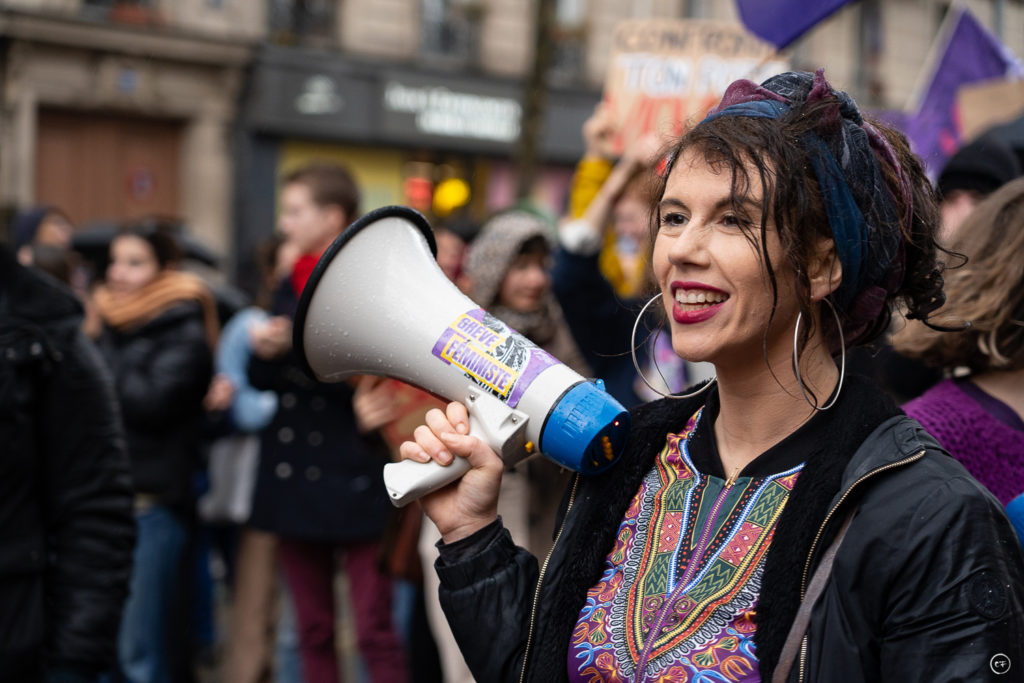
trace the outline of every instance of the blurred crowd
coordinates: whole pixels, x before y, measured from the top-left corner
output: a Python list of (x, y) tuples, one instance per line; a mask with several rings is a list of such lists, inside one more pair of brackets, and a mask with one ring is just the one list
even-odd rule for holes
[[(291, 341), (297, 301), (321, 254), (362, 211), (360, 190), (348, 169), (326, 161), (301, 167), (282, 179), (277, 234), (260, 246), (261, 288), (245, 305), (226, 300), (209, 280), (193, 272), (176, 222), (158, 217), (127, 221), (105, 241), (102, 259), (73, 248), (74, 227), (58, 206), (39, 206), (15, 216), (0, 252), (0, 406), (6, 451), (0, 472), (0, 679), (150, 683), (209, 680), (237, 683), (359, 680), (394, 683), (472, 680), (439, 607), (434, 563), (439, 535), (415, 505), (396, 510), (389, 502), (380, 473), (438, 398), (392, 379), (364, 376), (335, 384), (318, 383), (305, 372)], [(438, 263), (449, 280), (485, 309), (584, 376), (602, 378), (609, 392), (629, 407), (709, 378), (710, 368), (678, 359), (657, 315), (633, 325), (652, 289), (650, 196), (664, 141), (643, 137), (618, 156), (610, 151), (611, 123), (600, 107), (582, 128), (586, 152), (577, 165), (563, 217), (556, 222), (527, 202), (505, 207), (477, 225), (465, 210), (434, 221)], [(1024, 178), (1018, 154), (998, 140), (983, 137), (960, 149), (938, 176), (947, 297), (939, 325), (898, 319), (880, 344), (851, 358), (847, 371), (872, 375), (998, 498), (1024, 537)], [(503, 477), (499, 512), (516, 542), (543, 559), (552, 542), (553, 520), (568, 474), (546, 460), (533, 459)]]

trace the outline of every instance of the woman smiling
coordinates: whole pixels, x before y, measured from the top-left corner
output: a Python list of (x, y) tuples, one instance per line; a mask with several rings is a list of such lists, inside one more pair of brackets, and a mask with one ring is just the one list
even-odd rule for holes
[(845, 349), (871, 340), (887, 327), (893, 309), (925, 321), (944, 299), (933, 234), (938, 222), (935, 198), (920, 164), (897, 133), (863, 118), (850, 96), (831, 87), (820, 72), (777, 75), (760, 85), (741, 80), (730, 86), (721, 104), (668, 151), (656, 204), (652, 264), (659, 291), (648, 305), (667, 315), (675, 352), (686, 360), (713, 363), (717, 378), (684, 395), (668, 397), (632, 410), (633, 430), (620, 464), (605, 474), (576, 480), (567, 496), (555, 546), (543, 565), (509, 541), (494, 505), (502, 463), (481, 441), (467, 435), (467, 411), (460, 403), (429, 413), (416, 441), (402, 444), (403, 457), (418, 461), (467, 457), (473, 467), (460, 481), (421, 500), (443, 537), (438, 563), (443, 606), (477, 679), (491, 681), (981, 681), (1024, 665), (1024, 608), (1018, 591), (1024, 583), (1024, 559), (1005, 515), (991, 496), (917, 424), (867, 381), (845, 374)]

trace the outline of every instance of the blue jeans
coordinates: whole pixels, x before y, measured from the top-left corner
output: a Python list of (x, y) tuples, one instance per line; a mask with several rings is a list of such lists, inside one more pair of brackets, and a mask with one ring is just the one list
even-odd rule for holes
[(183, 522), (168, 508), (157, 505), (136, 513), (137, 535), (129, 597), (126, 603), (118, 639), (118, 653), (121, 672), (130, 683), (170, 683), (171, 677), (168, 644), (169, 619), (179, 591), (182, 555), (186, 539), (186, 531)]

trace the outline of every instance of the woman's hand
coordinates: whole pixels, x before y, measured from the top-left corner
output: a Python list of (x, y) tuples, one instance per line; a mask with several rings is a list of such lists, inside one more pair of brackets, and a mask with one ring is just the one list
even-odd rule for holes
[(211, 412), (223, 412), (230, 408), (234, 398), (235, 392), (235, 387), (232, 381), (226, 374), (218, 373), (212, 379), (207, 392), (203, 400), (203, 406), (206, 411)]
[(270, 360), (284, 355), (291, 347), (292, 328), (291, 321), (285, 316), (275, 316), (264, 321), (253, 324), (249, 331), (250, 342), (253, 353), (261, 359)]
[(434, 408), (425, 415), (425, 424), (413, 431), (414, 441), (404, 441), (398, 449), (402, 459), (423, 462), (435, 461), (442, 465), (450, 464), (455, 456), (468, 458), (471, 469), (457, 481), (419, 499), (424, 511), (437, 526), (445, 543), (450, 543), (468, 536), (491, 523), (497, 518), (497, 503), (503, 467), (500, 457), (486, 444), (475, 436), (469, 436), (469, 419), (466, 407), (459, 402), (449, 403), (444, 412)]
[(598, 103), (591, 115), (584, 123), (582, 127), (582, 134), (585, 150), (585, 157), (609, 159), (615, 159), (614, 146), (614, 137), (616, 132), (609, 108), (604, 103)]

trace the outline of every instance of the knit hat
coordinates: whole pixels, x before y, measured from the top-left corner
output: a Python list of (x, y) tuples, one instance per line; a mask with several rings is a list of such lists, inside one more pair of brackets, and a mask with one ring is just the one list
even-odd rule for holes
[(53, 206), (47, 205), (41, 205), (19, 212), (12, 222), (10, 232), (14, 248), (18, 249), (33, 242), (40, 226), (46, 216), (55, 210)]
[(956, 190), (974, 191), (986, 196), (1023, 173), (1020, 164), (1010, 145), (994, 137), (984, 137), (967, 144), (955, 153), (949, 160), (938, 178), (937, 187), (941, 196), (945, 196)]
[(472, 280), (471, 298), (481, 307), (488, 308), (494, 303), (506, 274), (524, 243), (535, 237), (544, 237), (550, 245), (551, 239), (550, 231), (545, 223), (534, 214), (524, 211), (516, 210), (498, 214), (485, 223), (470, 248), (465, 267), (467, 276)]

